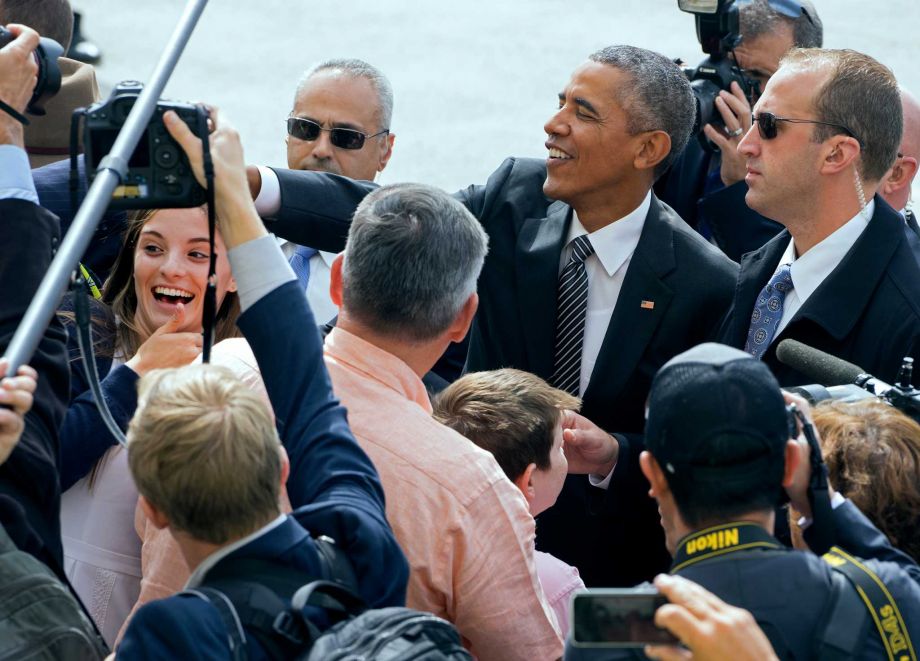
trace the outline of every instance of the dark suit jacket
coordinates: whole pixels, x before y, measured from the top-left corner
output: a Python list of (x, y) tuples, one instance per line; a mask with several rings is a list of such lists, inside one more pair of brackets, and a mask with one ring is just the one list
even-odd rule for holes
[[(60, 323), (53, 319), (29, 364), (38, 371), (39, 377), (32, 410), (25, 417), (25, 428), (20, 441), (0, 470), (0, 522), (20, 549), (29, 552), (57, 572), (63, 581), (60, 527), (60, 488), (58, 478), (59, 450), (58, 429), (63, 420), (69, 393), (69, 371), (67, 363), (66, 335)], [(2, 200), (0, 204), (0, 336), (0, 354), (4, 353), (51, 261), (60, 237), (58, 221), (53, 215), (29, 202), (18, 200)]]
[[(121, 247), (128, 215), (123, 211), (109, 211), (103, 216), (81, 261), (98, 279), (96, 283), (100, 287), (108, 275)], [(72, 205), (69, 186), (70, 164), (69, 158), (33, 170), (32, 174), (41, 205), (59, 217), (61, 222), (61, 235), (66, 234), (77, 211)], [(86, 192), (86, 181), (83, 154), (78, 159), (78, 200), (81, 204)]]
[[(240, 316), (239, 324), (257, 359), (292, 469), (286, 487), (294, 511), (283, 524), (261, 535), (228, 556), (267, 559), (318, 575), (317, 551), (310, 535), (330, 535), (354, 566), (361, 596), (372, 607), (404, 605), (408, 566), (385, 517), (384, 496), (375, 468), (353, 437), (346, 421), (345, 410), (334, 396), (322, 356), (322, 343), (315, 321), (297, 282), (288, 282), (267, 295)], [(226, 630), (217, 610), (205, 601), (189, 596), (175, 596), (143, 606), (132, 619), (118, 652), (128, 658), (227, 659), (230, 655)], [(250, 635), (249, 646), (256, 648), (250, 658), (264, 658)]]
[[(763, 359), (783, 386), (795, 386), (813, 382), (802, 374), (778, 361), (775, 354), (778, 343), (787, 338), (792, 338), (855, 364), (880, 379), (893, 383), (904, 356), (920, 357), (920, 268), (908, 242), (903, 219), (880, 198), (875, 197), (876, 210), (867, 228), (837, 267), (808, 299), (767, 350)], [(789, 231), (784, 231), (757, 251), (743, 257), (733, 302), (719, 333), (720, 342), (740, 348), (744, 346), (756, 297), (772, 276), (790, 240)], [(919, 381), (915, 370), (914, 383)]]
[[(647, 495), (648, 485), (637, 468), (644, 422), (644, 404), (653, 375), (670, 357), (708, 338), (729, 303), (737, 266), (694, 232), (670, 209), (654, 198), (584, 399), (583, 413), (608, 431), (634, 433), (620, 436), (620, 457), (608, 492), (590, 487), (586, 476), (570, 476), (556, 505), (538, 518), (538, 547), (578, 567), (588, 585), (632, 585), (666, 568), (669, 561), (654, 502)], [(534, 159), (507, 159), (483, 186), (471, 186), (456, 195), (480, 220), (490, 237), (490, 248), (478, 285), (480, 305), (471, 334), (467, 371), (515, 367), (549, 379), (553, 369), (556, 295), (560, 256), (572, 216), (569, 205), (547, 199), (541, 190), (546, 175), (544, 162)], [(282, 237), (309, 245), (343, 238), (355, 206), (371, 188), (368, 184), (326, 174), (278, 170), (283, 209), (267, 226)], [(642, 307), (643, 300), (655, 303), (652, 309)], [(341, 250), (341, 242), (330, 249)]]

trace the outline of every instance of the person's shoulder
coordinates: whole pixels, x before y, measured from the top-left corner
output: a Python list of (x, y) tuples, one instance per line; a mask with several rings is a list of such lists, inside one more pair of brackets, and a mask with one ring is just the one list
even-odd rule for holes
[(172, 597), (147, 603), (137, 611), (131, 620), (118, 650), (118, 656), (128, 658), (171, 658), (226, 659), (230, 654), (225, 627), (216, 609), (208, 602), (192, 595), (177, 595)]

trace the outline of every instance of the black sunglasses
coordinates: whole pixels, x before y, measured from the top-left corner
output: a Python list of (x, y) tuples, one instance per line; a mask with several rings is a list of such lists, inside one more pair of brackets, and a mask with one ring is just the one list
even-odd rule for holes
[(777, 137), (778, 129), (777, 123), (781, 122), (811, 124), (817, 124), (835, 127), (843, 131), (849, 136), (854, 138), (859, 142), (859, 138), (847, 127), (842, 125), (818, 120), (798, 119), (780, 117), (768, 112), (762, 112), (757, 115), (752, 115), (752, 124), (757, 124), (760, 137), (765, 140), (771, 140)]
[(319, 136), (321, 131), (326, 131), (330, 133), (330, 141), (336, 147), (348, 150), (360, 150), (368, 139), (388, 134), (390, 130), (386, 129), (372, 135), (367, 135), (357, 130), (344, 128), (336, 128), (328, 129), (311, 120), (298, 117), (289, 117), (287, 121), (287, 131), (289, 135), (297, 139), (307, 141), (315, 141)]

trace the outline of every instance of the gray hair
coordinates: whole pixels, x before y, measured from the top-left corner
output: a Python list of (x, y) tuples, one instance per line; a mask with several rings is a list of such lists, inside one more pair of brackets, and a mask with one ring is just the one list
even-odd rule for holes
[(376, 130), (387, 130), (391, 128), (394, 99), (393, 89), (388, 79), (379, 69), (361, 59), (333, 59), (327, 60), (313, 66), (303, 75), (298, 83), (295, 93), (295, 103), (312, 76), (324, 71), (335, 71), (352, 78), (362, 78), (368, 80), (374, 89), (378, 99), (377, 116), (380, 122), (380, 127)]
[(845, 132), (836, 126), (845, 127), (860, 143), (860, 174), (865, 181), (878, 182), (896, 160), (902, 137), (903, 125), (903, 112), (898, 84), (891, 70), (870, 56), (852, 50), (814, 49), (792, 49), (781, 61), (781, 68), (798, 68), (813, 71), (829, 72), (828, 80), (815, 92), (814, 103), (816, 118), (838, 126), (815, 125), (812, 137), (815, 142), (823, 142), (832, 136)]
[(740, 30), (743, 37), (751, 40), (766, 34), (772, 33), (780, 23), (785, 22), (792, 26), (793, 34), (793, 46), (801, 48), (820, 48), (823, 44), (823, 25), (811, 0), (797, 0), (804, 11), (795, 19), (783, 15), (775, 11), (770, 5), (768, 0), (750, 0), (740, 6), (739, 12), (740, 18)]
[(683, 150), (689, 139), (696, 119), (696, 102), (687, 77), (675, 62), (655, 52), (631, 46), (618, 45), (607, 47), (588, 56), (591, 61), (614, 67), (627, 74), (631, 80), (616, 91), (617, 101), (627, 115), (627, 129), (632, 134), (652, 130), (661, 130), (669, 135), (671, 142), (670, 152), (656, 167), (654, 173), (656, 178), (660, 177)]
[(422, 184), (397, 184), (382, 187), (365, 197), (355, 213), (346, 244), (342, 281), (343, 291), (343, 309), (351, 316), (381, 334), (418, 341), (427, 341), (443, 333), (456, 318), (466, 301), (476, 290), (476, 284), (488, 247), (488, 238), (478, 221), (462, 204), (441, 190)]

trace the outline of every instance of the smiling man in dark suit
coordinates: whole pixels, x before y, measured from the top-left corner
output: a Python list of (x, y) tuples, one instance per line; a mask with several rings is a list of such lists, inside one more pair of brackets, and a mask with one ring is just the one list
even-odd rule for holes
[[(666, 568), (669, 561), (654, 506), (646, 496), (648, 486), (638, 469), (645, 400), (653, 375), (666, 360), (707, 337), (729, 304), (737, 267), (695, 233), (651, 192), (652, 184), (690, 138), (695, 104), (687, 80), (673, 63), (656, 53), (628, 46), (614, 46), (594, 53), (575, 73), (559, 97), (559, 108), (546, 124), (548, 160), (508, 158), (484, 185), (473, 186), (456, 193), (489, 233), (490, 247), (479, 282), (480, 307), (472, 331), (467, 371), (485, 370), (508, 366), (528, 370), (583, 398), (583, 414), (565, 436), (571, 472), (557, 504), (539, 517), (537, 546), (578, 567), (588, 585), (633, 585)], [(281, 188), (277, 209), (266, 222), (270, 230), (289, 240), (323, 249), (340, 250), (354, 208), (372, 185), (326, 174), (274, 170)], [(261, 188), (257, 169), (249, 168), (252, 191)]]
[(760, 249), (744, 256), (732, 308), (720, 332), (720, 341), (744, 349), (769, 365), (782, 386), (806, 383), (806, 376), (776, 360), (776, 345), (785, 338), (792, 338), (852, 362), (883, 380), (893, 383), (904, 356), (916, 356), (920, 339), (920, 268), (911, 250), (903, 218), (876, 193), (896, 159), (902, 136), (902, 111), (897, 83), (891, 71), (870, 57), (854, 51), (805, 49), (790, 51), (755, 107), (754, 124), (738, 147), (747, 158), (748, 206), (782, 223), (786, 229)]

